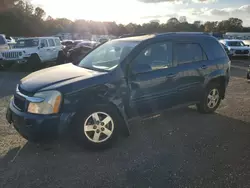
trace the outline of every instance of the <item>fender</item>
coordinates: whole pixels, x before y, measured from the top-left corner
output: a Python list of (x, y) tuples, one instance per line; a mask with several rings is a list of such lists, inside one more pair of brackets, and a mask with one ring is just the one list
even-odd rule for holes
[(113, 89), (110, 89), (108, 85), (101, 85), (90, 88), (85, 90), (85, 89), (75, 93), (68, 95), (65, 96), (64, 100), (63, 111), (66, 112), (77, 112), (82, 111), (89, 106), (94, 104), (101, 105), (107, 105), (114, 108), (118, 111), (118, 113), (124, 122), (122, 126), (122, 132), (127, 136), (131, 135), (130, 134), (130, 130), (128, 122), (128, 117), (126, 113), (124, 104), (123, 103), (122, 97), (117, 95), (113, 92)]
[[(219, 77), (223, 77), (225, 78), (227, 77), (225, 76), (229, 74), (223, 69), (218, 69), (212, 72), (208, 75), (206, 77), (204, 82), (204, 86), (206, 86), (210, 81)], [(226, 80), (228, 79), (224, 79)]]

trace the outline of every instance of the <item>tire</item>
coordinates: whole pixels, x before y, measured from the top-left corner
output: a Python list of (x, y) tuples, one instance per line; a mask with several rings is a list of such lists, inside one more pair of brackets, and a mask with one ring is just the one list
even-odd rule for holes
[[(75, 119), (73, 123), (73, 133), (74, 137), (79, 144), (86, 148), (91, 149), (104, 149), (112, 146), (117, 138), (119, 134), (119, 124), (123, 123), (123, 120), (114, 107), (107, 105), (96, 105), (89, 108), (84, 111), (79, 111), (76, 115)], [(98, 119), (95, 118), (100, 118)]]
[[(212, 83), (208, 85), (202, 98), (200, 103), (195, 106), (197, 106), (197, 110), (202, 113), (212, 113), (219, 107), (222, 97), (222, 89), (219, 84), (215, 83)], [(213, 97), (212, 99), (210, 98)]]
[(56, 60), (56, 65), (60, 65), (65, 63), (66, 61), (66, 56), (65, 56), (63, 51), (60, 51), (58, 54), (58, 56)]
[(34, 71), (38, 70), (42, 68), (42, 64), (40, 59), (38, 55), (36, 54), (32, 54), (29, 58), (27, 62), (27, 69), (33, 71)]
[(250, 72), (247, 72), (247, 80), (250, 80)]

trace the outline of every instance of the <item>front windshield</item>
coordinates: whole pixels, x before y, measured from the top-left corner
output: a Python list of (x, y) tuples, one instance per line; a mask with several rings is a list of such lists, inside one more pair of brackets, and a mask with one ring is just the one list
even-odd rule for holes
[(226, 43), (229, 45), (227, 46), (240, 46), (238, 47), (242, 46), (246, 46), (245, 45), (242, 41), (230, 41)]
[(14, 47), (15, 48), (24, 48), (33, 47), (37, 47), (39, 44), (39, 40), (37, 39), (21, 39), (23, 40), (18, 40)]
[(94, 50), (90, 53), (84, 58), (82, 60), (79, 64), (80, 67), (97, 70), (109, 71), (115, 68), (121, 61), (125, 59), (125, 58), (132, 50), (138, 43), (138, 41), (111, 41), (102, 45)]

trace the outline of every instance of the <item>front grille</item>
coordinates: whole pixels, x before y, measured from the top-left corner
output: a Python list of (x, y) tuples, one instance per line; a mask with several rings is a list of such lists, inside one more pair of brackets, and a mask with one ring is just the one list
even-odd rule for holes
[(235, 54), (249, 54), (249, 50), (237, 50), (236, 49)]
[(7, 59), (14, 59), (19, 58), (19, 53), (21, 52), (2, 52), (2, 56)]
[(26, 99), (22, 97), (17, 94), (14, 96), (14, 104), (20, 111), (24, 111), (26, 106)]

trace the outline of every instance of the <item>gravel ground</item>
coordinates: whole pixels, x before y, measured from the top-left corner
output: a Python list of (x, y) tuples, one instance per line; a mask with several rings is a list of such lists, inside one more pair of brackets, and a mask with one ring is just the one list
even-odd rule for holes
[(40, 187), (62, 188), (95, 187), (188, 187), (250, 187), (250, 89), (250, 85), (245, 80), (247, 62), (239, 61), (233, 61), (232, 76), (225, 99), (215, 114), (207, 115), (198, 114), (194, 108), (186, 108), (171, 110), (143, 120), (138, 120), (131, 122), (132, 132), (131, 136), (126, 139), (122, 139), (111, 149), (97, 152), (84, 150), (71, 142), (69, 138), (64, 138), (50, 145), (37, 145), (28, 143), (16, 133), (14, 129), (5, 122), (5, 109), (9, 98), (18, 80), (25, 73), (6, 73), (0, 72), (0, 84), (1, 88), (0, 99), (0, 187), (19, 187), (24, 188), (29, 187), (33, 188)]

